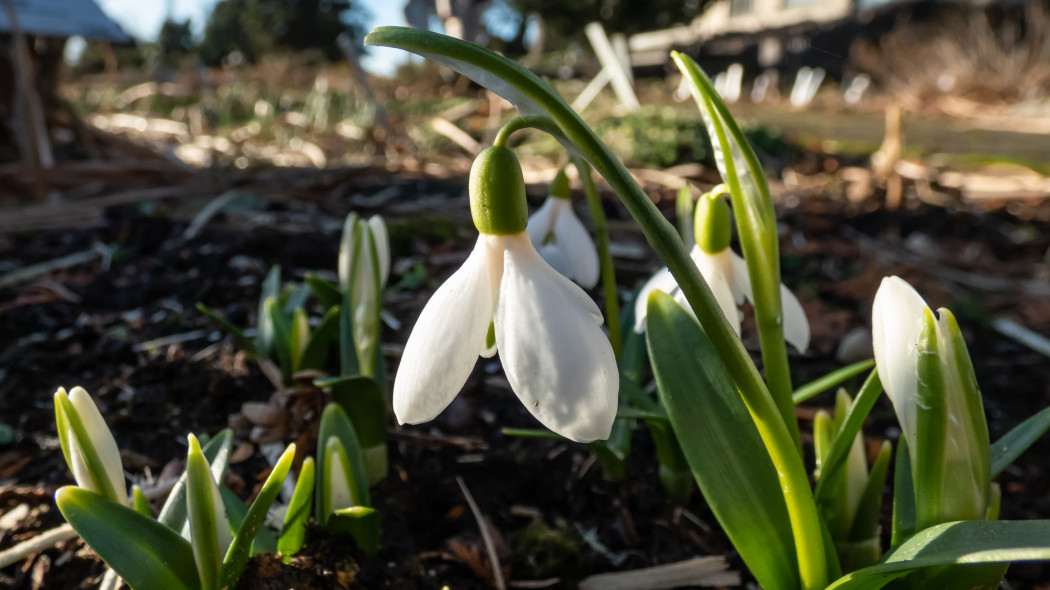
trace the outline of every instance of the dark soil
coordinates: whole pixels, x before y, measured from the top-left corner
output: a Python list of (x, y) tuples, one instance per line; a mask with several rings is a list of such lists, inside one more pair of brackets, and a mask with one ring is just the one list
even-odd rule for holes
[[(303, 271), (335, 268), (339, 221), (349, 208), (343, 203), (281, 201), (253, 211), (219, 217), (190, 242), (180, 239), (187, 222), (133, 208), (110, 209), (103, 228), (0, 236), (0, 273), (88, 249), (95, 243), (118, 246), (107, 266), (99, 259), (0, 291), (0, 426), (11, 426), (15, 435), (0, 450), (0, 513), (26, 503), (31, 512), (11, 529), (0, 531), (0, 551), (63, 522), (51, 499), (56, 488), (72, 482), (57, 445), (51, 396), (57, 387), (82, 385), (94, 396), (113, 431), (132, 479), (156, 475), (185, 454), (185, 433), (212, 434), (225, 427), (244, 402), (269, 400), (274, 386), (193, 306), (201, 301), (242, 325), (253, 323), (260, 282), (271, 265), (281, 264), (285, 278), (301, 278)], [(510, 580), (551, 580), (550, 588), (571, 588), (589, 574), (666, 563), (698, 555), (727, 554), (734, 568), (744, 568), (698, 495), (684, 508), (673, 505), (659, 486), (652, 445), (643, 427), (635, 433), (628, 476), (622, 482), (607, 482), (584, 448), (573, 443), (505, 438), (502, 426), (537, 426), (503, 383), (497, 361), (482, 361), (457, 401), (431, 424), (394, 431), (390, 445), (391, 473), (371, 493), (383, 518), (383, 540), (378, 558), (365, 557), (348, 541), (311, 528), (306, 549), (288, 567), (268, 555), (253, 559), (241, 588), (490, 588), (492, 573), (476, 522), (455, 479), (461, 477), (500, 536), (504, 571)], [(883, 275), (899, 274), (913, 282), (933, 306), (953, 308), (963, 325), (983, 391), (993, 439), (1050, 402), (1050, 364), (1047, 359), (994, 332), (987, 320), (1005, 313), (1042, 334), (1050, 331), (1050, 302), (1015, 289), (978, 289), (935, 278), (929, 268), (948, 268), (984, 276), (1046, 282), (1050, 227), (1001, 212), (978, 214), (922, 205), (892, 213), (819, 195), (785, 195), (781, 207), (784, 281), (796, 289), (810, 314), (814, 336), (811, 352), (793, 362), (799, 384), (835, 367), (834, 350), (849, 329), (870, 325), (870, 302)], [(430, 291), (462, 261), (473, 239), (464, 199), (444, 199), (417, 206), (396, 199), (383, 211), (391, 228), (396, 264), (386, 307), (404, 326), (385, 335), (385, 342), (403, 343)], [(97, 580), (105, 568), (79, 540), (72, 540), (0, 572), (0, 588), (76, 588)], [(1050, 477), (1043, 459), (1050, 451), (1050, 440), (1043, 440), (1001, 476), (1004, 519), (1050, 518)], [(231, 465), (230, 486), (248, 498), (265, 466), (258, 455)], [(1050, 570), (1040, 565), (1015, 565), (1007, 576), (1014, 590), (1048, 588)], [(462, 194), (465, 179), (455, 183), (417, 182), (399, 189), (404, 197)], [(872, 438), (897, 437), (889, 403), (880, 402), (866, 431)], [(624, 260), (620, 281), (628, 289), (656, 265), (648, 260)], [(138, 343), (203, 329), (200, 338), (140, 351)], [(407, 278), (415, 261), (423, 264), (428, 274), (418, 289)], [(905, 266), (887, 251), (922, 257), (924, 267)], [(805, 422), (814, 407), (831, 403), (827, 393), (799, 410)], [(641, 243), (640, 233), (620, 228), (613, 240)], [(614, 221), (626, 216), (611, 200), (606, 207)], [(385, 185), (357, 187), (365, 195), (385, 189)], [(392, 376), (398, 358), (387, 356)]]

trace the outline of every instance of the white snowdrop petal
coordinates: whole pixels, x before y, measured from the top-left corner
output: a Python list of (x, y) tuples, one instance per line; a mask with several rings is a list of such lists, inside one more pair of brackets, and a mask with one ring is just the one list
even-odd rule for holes
[(738, 306), (746, 299), (753, 302), (753, 293), (746, 263), (744, 259), (730, 250), (732, 265), (732, 279), (731, 283), (734, 297)]
[(571, 205), (567, 202), (563, 210), (555, 221), (554, 232), (557, 243), (568, 263), (569, 272), (565, 274), (585, 288), (590, 289), (598, 284), (600, 268), (597, 250), (590, 234), (573, 211)]
[(877, 369), (884, 388), (891, 400), (906, 437), (912, 442), (916, 439), (916, 415), (918, 399), (917, 380), (918, 359), (917, 346), (922, 327), (922, 316), (927, 306), (919, 294), (907, 282), (895, 276), (884, 278), (876, 294), (873, 305), (873, 346)]
[(528, 218), (526, 230), (534, 246), (538, 249), (542, 246), (551, 232), (553, 227), (553, 222), (561, 207), (560, 203), (561, 199), (552, 198), (548, 197), (544, 202), (539, 209)]
[(468, 259), (434, 294), (423, 310), (412, 331), (407, 343), (395, 378), (393, 398), (394, 412), (400, 424), (415, 424), (433, 419), (452, 401), (467, 380), (481, 351), (485, 349), (485, 340), (492, 315), (493, 297), (491, 291), (486, 236), (481, 236)]
[(641, 333), (645, 331), (647, 312), (647, 305), (649, 296), (655, 289), (672, 295), (678, 290), (676, 281), (666, 266), (659, 270), (646, 282), (638, 293), (635, 300), (635, 317), (634, 332)]
[(556, 433), (579, 442), (588, 442), (609, 437), (616, 413), (619, 379), (615, 358), (609, 341), (586, 307), (578, 303), (587, 296), (582, 289), (560, 275), (542, 261), (529, 242), (511, 237), (508, 242), (504, 273), (495, 313), (496, 340), (507, 377), (516, 395), (539, 421)]
[[(738, 336), (741, 332), (741, 322), (742, 318), (736, 302), (731, 284), (731, 274), (733, 273), (732, 260), (733, 253), (728, 249), (712, 256), (695, 247), (694, 261), (700, 273), (707, 282), (723, 313)], [(691, 308), (686, 304), (687, 310)]]
[[(89, 394), (82, 387), (74, 387), (69, 394), (69, 399), (75, 411), (84, 425), (91, 442), (102, 462), (106, 474), (122, 503), (126, 501), (126, 488), (119, 450), (111, 432)], [(79, 484), (83, 481), (73, 473)], [(84, 476), (88, 475), (85, 465), (84, 467)], [(78, 456), (79, 461), (83, 464), (83, 458)]]
[(796, 296), (782, 283), (781, 288), (781, 294), (784, 338), (800, 352), (806, 352), (810, 341), (810, 326), (804, 310)]
[(387, 282), (389, 275), (391, 263), (389, 236), (386, 225), (382, 217), (377, 214), (368, 219), (368, 224), (371, 230), (376, 249), (380, 275), (380, 285), (385, 286)]
[(543, 260), (555, 270), (561, 274), (566, 276), (572, 279), (572, 266), (570, 260), (565, 254), (565, 250), (559, 244), (551, 243), (536, 246), (537, 251)]

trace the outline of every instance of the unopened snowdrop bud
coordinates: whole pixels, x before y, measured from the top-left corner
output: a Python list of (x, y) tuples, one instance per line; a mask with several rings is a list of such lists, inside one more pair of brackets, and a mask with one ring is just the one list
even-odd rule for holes
[(554, 432), (581, 443), (608, 438), (616, 415), (619, 378), (614, 352), (601, 327), (603, 315), (587, 294), (541, 258), (526, 231), (527, 212), (522, 174), (514, 154), (507, 148), (491, 147), (481, 153), (472, 168), (469, 187), (472, 216), (481, 234), (468, 259), (434, 294), (421, 313), (405, 347), (394, 384), (393, 407), (399, 422), (413, 424), (432, 420), (448, 405), (466, 382), (479, 356), (491, 357), (498, 350), (510, 386), (533, 416)]
[(216, 588), (225, 555), (232, 541), (232, 530), (219, 489), (207, 460), (203, 454), (197, 438), (191, 433), (188, 437), (189, 448), (186, 463), (187, 486), (186, 491), (188, 520), (190, 528), (190, 537), (195, 561), (203, 588)]
[(557, 271), (586, 288), (593, 288), (599, 280), (600, 266), (597, 250), (590, 234), (575, 214), (570, 200), (571, 192), (564, 167), (559, 172), (549, 188), (549, 197), (544, 203), (528, 220), (527, 230), (533, 245), (543, 259)]
[(876, 295), (873, 308), (873, 342), (877, 368), (884, 387), (893, 404), (910, 452), (916, 500), (916, 524), (919, 530), (943, 522), (985, 518), (990, 492), (990, 444), (981, 398), (964, 340), (953, 315), (943, 307), (935, 314), (909, 284), (897, 277), (886, 277)]
[(729, 206), (726, 201), (721, 195), (726, 193), (725, 185), (719, 185), (709, 192), (701, 196), (697, 203), (694, 216), (694, 235), (701, 250), (706, 253), (712, 255), (720, 253), (729, 248), (732, 232), (732, 218)]
[(54, 395), (57, 428), (63, 453), (77, 483), (80, 487), (127, 505), (127, 495), (119, 451), (112, 435), (89, 394), (82, 387), (76, 387), (67, 395), (65, 388), (59, 388)]
[(470, 206), (474, 224), (480, 233), (490, 235), (514, 235), (525, 231), (527, 225), (528, 213), (524, 180), (519, 162), (513, 151), (506, 147), (492, 146), (482, 151), (475, 160), (470, 171), (469, 183)]

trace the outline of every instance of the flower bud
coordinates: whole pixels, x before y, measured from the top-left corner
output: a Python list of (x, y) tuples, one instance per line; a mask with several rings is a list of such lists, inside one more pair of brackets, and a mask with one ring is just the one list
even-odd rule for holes
[(981, 399), (966, 346), (954, 317), (947, 309), (939, 309), (937, 317), (912, 287), (897, 277), (885, 278), (876, 296), (873, 311), (873, 341), (877, 368), (886, 391), (892, 401), (910, 451), (916, 502), (916, 525), (919, 530), (942, 522), (985, 519), (990, 493), (990, 448), (988, 431)]
[(474, 161), (469, 178), (469, 190), (472, 218), (479, 232), (490, 235), (514, 235), (525, 231), (527, 226), (528, 212), (523, 175), (518, 160), (511, 149), (494, 145), (482, 151)]
[(88, 393), (82, 387), (76, 387), (67, 395), (65, 388), (59, 388), (54, 395), (57, 428), (63, 453), (77, 483), (81, 487), (123, 504), (128, 504), (121, 460), (116, 443), (104, 420)]
[(732, 231), (732, 219), (729, 206), (721, 196), (725, 191), (724, 185), (720, 185), (710, 192), (701, 196), (697, 203), (694, 215), (694, 233), (697, 245), (707, 254), (716, 254), (724, 251), (729, 247)]

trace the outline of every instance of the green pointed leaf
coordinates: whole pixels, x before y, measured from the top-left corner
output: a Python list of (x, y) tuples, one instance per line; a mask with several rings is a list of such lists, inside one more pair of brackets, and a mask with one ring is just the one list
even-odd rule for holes
[(851, 406), (836, 436), (826, 459), (821, 465), (821, 478), (818, 482), (814, 493), (818, 503), (826, 503), (827, 494), (831, 491), (824, 482), (836, 480), (838, 471), (844, 468), (851, 448), (857, 436), (861, 431), (864, 421), (882, 392), (882, 386), (876, 371), (872, 371)]
[(202, 587), (206, 590), (220, 589), (219, 574), (223, 557), (231, 540), (232, 532), (218, 486), (196, 438), (191, 434), (188, 438), (189, 448), (186, 461), (186, 492), (187, 508), (190, 531), (190, 539)]
[(958, 564), (1008, 563), (1018, 561), (1050, 561), (1050, 521), (1044, 520), (1026, 521), (966, 521), (940, 524), (921, 531), (910, 538), (899, 547), (887, 554), (880, 564), (847, 574), (829, 586), (827, 590), (878, 590), (891, 581), (918, 569)]
[(278, 549), (286, 564), (302, 548), (305, 538), (306, 525), (312, 508), (315, 479), (315, 464), (313, 458), (307, 457), (303, 461), (293, 494), (286, 513), (278, 543)]
[(858, 510), (850, 531), (850, 540), (857, 542), (877, 536), (879, 528), (878, 524), (881, 511), (883, 493), (888, 473), (889, 464), (892, 454), (892, 443), (883, 440), (883, 444), (872, 466), (859, 503)]
[(248, 560), (252, 543), (265, 520), (270, 507), (277, 497), (291, 467), (295, 454), (295, 443), (288, 446), (271, 471), (237, 530), (223, 561), (220, 573), (220, 588), (234, 588)]
[(89, 546), (135, 590), (162, 588), (174, 590), (200, 590), (200, 585), (191, 545), (168, 527), (127, 507), (89, 491), (73, 486), (65, 486), (56, 493), (56, 502), (62, 514)]
[(284, 313), (276, 299), (268, 297), (264, 304), (273, 331), (272, 358), (276, 360), (281, 369), (286, 381), (290, 379), (292, 372), (292, 325), (291, 318)]
[(916, 531), (916, 517), (915, 500), (909, 449), (905, 438), (901, 437), (898, 442), (895, 461), (892, 519), (891, 547), (897, 547)]
[(259, 352), (255, 342), (244, 334), (243, 330), (212, 309), (202, 303), (198, 302), (196, 305), (197, 310), (216, 323), (221, 328), (230, 334), (239, 347), (243, 349), (249, 356), (253, 360), (259, 358)]
[(310, 288), (316, 300), (327, 310), (341, 303), (342, 295), (337, 285), (314, 274), (306, 274), (305, 281)]
[(1030, 446), (1050, 429), (1050, 406), (1035, 414), (1014, 428), (1001, 438), (991, 445), (992, 462), (991, 477), (996, 477), (1011, 464)]
[(669, 296), (655, 291), (649, 300), (647, 322), (647, 341), (660, 396), (697, 483), (712, 511), (760, 585), (767, 590), (796, 589), (799, 584), (791, 527), (777, 474), (751, 417), (712, 345), (695, 320)]
[(350, 493), (355, 505), (371, 506), (368, 478), (365, 468), (363, 455), (353, 426), (345, 411), (337, 403), (329, 403), (323, 412), (318, 432), (318, 446), (316, 454), (319, 476), (315, 485), (315, 496), (316, 516), (319, 524), (326, 525), (331, 504), (330, 499), (326, 497), (325, 466), (328, 460), (328, 440), (334, 436), (342, 446), (347, 455), (350, 471)]
[(134, 510), (144, 516), (152, 518), (152, 513), (150, 508), (149, 501), (143, 493), (141, 489), (138, 485), (132, 485), (132, 506)]
[(299, 362), (298, 370), (320, 369), (324, 367), (331, 345), (338, 335), (340, 307), (337, 305), (328, 309), (320, 323), (310, 336)]
[(258, 306), (257, 319), (256, 346), (260, 355), (267, 358), (272, 357), (275, 337), (273, 322), (266, 302), (271, 299), (276, 301), (280, 293), (281, 277), (280, 265), (274, 265), (269, 272), (263, 282)]
[[(249, 509), (248, 505), (227, 486), (222, 485), (219, 489), (232, 529), (238, 530), (246, 518)], [(262, 553), (277, 553), (277, 539), (267, 527), (261, 527), (251, 543), (251, 555), (256, 555)]]
[(854, 363), (836, 370), (796, 389), (792, 397), (794, 404), (802, 403), (828, 390), (838, 386), (850, 379), (864, 372), (874, 368), (874, 359), (870, 359)]
[(311, 289), (306, 285), (290, 283), (284, 286), (281, 295), (278, 299), (279, 302), (283, 302), (282, 309), (286, 316), (292, 316), (296, 310), (303, 308), (311, 293)]
[[(176, 531), (180, 531), (183, 538), (189, 539), (189, 531), (186, 504), (186, 474), (184, 471), (173, 487), (156, 520)], [(223, 481), (228, 464), (233, 440), (233, 433), (231, 429), (224, 429), (206, 442), (201, 450), (210, 464), (213, 477), (217, 481)]]
[(304, 309), (300, 307), (294, 310), (290, 327), (289, 342), (289, 349), (291, 360), (291, 369), (293, 374), (298, 372), (303, 369), (302, 364), (302, 358), (310, 338), (310, 330), (308, 317)]
[(778, 234), (776, 216), (764, 174), (756, 155), (708, 77), (691, 57), (673, 50), (671, 57), (687, 81), (706, 125), (720, 174), (729, 188), (738, 237), (747, 267), (752, 289), (752, 300), (768, 388), (796, 444), (800, 444), (799, 431), (792, 398), (791, 379), (785, 340)]

